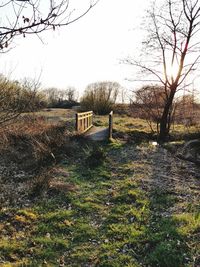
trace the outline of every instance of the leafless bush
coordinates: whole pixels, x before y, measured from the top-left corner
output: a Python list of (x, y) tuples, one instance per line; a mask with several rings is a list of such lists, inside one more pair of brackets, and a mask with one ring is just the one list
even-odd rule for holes
[(117, 114), (122, 115), (126, 115), (131, 116), (132, 114), (130, 107), (130, 105), (128, 104), (118, 104), (116, 103), (113, 108), (114, 113)]
[(113, 108), (114, 104), (116, 101), (120, 86), (117, 82), (97, 82), (99, 83), (95, 83), (88, 85), (81, 100), (81, 106), (83, 110), (93, 110), (96, 114), (103, 115), (108, 114)]
[[(152, 123), (156, 123), (157, 127), (157, 132), (159, 135), (159, 126), (162, 115), (162, 111), (165, 104), (165, 102), (167, 98), (167, 94), (166, 90), (162, 86), (156, 85), (146, 85), (148, 86), (144, 86), (136, 91), (134, 97), (135, 100), (130, 104), (130, 108), (132, 112), (132, 113), (137, 114), (138, 117), (146, 120), (151, 128), (152, 132), (154, 132), (154, 130), (152, 126)], [(174, 113), (172, 108), (171, 112), (170, 119)], [(172, 122), (171, 118), (168, 123), (169, 123), (168, 127), (170, 127), (170, 123)]]
[(199, 124), (200, 124), (200, 106), (197, 102), (197, 100), (194, 96), (193, 94), (186, 94), (176, 101), (176, 106), (175, 121), (176, 123), (185, 125), (187, 127), (195, 126)]
[(37, 110), (43, 107), (44, 102), (43, 95), (40, 93), (38, 91), (39, 84), (35, 81), (33, 80), (29, 80), (25, 79), (25, 80), (21, 82), (9, 80), (9, 79), (1, 75), (0, 78), (0, 125), (2, 125), (12, 120), (17, 118), (22, 112), (28, 112)]

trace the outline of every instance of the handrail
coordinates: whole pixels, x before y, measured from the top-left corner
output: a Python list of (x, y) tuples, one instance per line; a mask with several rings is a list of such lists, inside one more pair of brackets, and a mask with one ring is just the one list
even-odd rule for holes
[(113, 138), (112, 137), (113, 127), (113, 112), (112, 110), (109, 114), (109, 139)]
[(93, 125), (93, 111), (90, 111), (86, 112), (76, 113), (76, 131), (79, 133), (83, 133), (90, 129)]

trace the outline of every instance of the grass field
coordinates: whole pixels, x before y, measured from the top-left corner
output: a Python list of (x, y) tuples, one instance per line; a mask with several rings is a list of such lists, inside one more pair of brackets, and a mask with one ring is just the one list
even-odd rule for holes
[[(82, 266), (121, 267), (125, 266), (134, 267), (144, 266), (155, 267), (200, 267), (200, 182), (199, 167), (192, 163), (179, 159), (162, 147), (154, 146), (149, 139), (150, 132), (145, 121), (116, 116), (114, 126), (116, 139), (110, 142), (102, 143), (89, 143), (82, 139), (71, 139), (72, 153), (66, 153), (62, 151), (61, 160), (47, 169), (49, 178), (48, 186), (41, 192), (35, 192), (22, 202), (2, 206), (0, 213), (0, 266)], [(108, 117), (95, 117), (95, 125), (106, 125)], [(140, 136), (144, 132), (149, 138), (140, 138), (138, 143), (134, 138)], [(178, 127), (180, 134), (182, 127)]]
[[(154, 131), (154, 135), (146, 120), (144, 120), (123, 115), (114, 114), (114, 129), (118, 134), (122, 133), (122, 135), (127, 134), (131, 135), (139, 133), (148, 134), (151, 138), (156, 136), (156, 124), (152, 123), (152, 127)], [(47, 122), (53, 123), (72, 122), (74, 123), (73, 125), (75, 126), (75, 115), (76, 111), (69, 109), (55, 109), (46, 109), (42, 111), (36, 112), (35, 111), (34, 116), (43, 118), (47, 120)], [(200, 133), (200, 124), (195, 126), (187, 127), (181, 124), (172, 125), (171, 130), (172, 139), (191, 138), (193, 134)], [(108, 127), (108, 116), (100, 116), (96, 115), (93, 120), (94, 126), (99, 126)], [(74, 129), (69, 128), (72, 130)]]

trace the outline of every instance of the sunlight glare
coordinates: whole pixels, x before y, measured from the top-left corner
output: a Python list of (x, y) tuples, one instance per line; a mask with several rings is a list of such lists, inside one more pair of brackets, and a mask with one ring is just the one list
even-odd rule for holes
[(179, 67), (177, 63), (175, 63), (171, 66), (169, 66), (168, 71), (168, 73), (169, 77), (175, 79), (177, 75)]

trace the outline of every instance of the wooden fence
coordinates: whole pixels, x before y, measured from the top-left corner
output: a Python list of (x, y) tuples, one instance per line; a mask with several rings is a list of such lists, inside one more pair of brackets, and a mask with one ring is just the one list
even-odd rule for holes
[(77, 113), (76, 116), (76, 131), (80, 133), (84, 133), (85, 132), (93, 126), (93, 111), (89, 111), (87, 112)]

